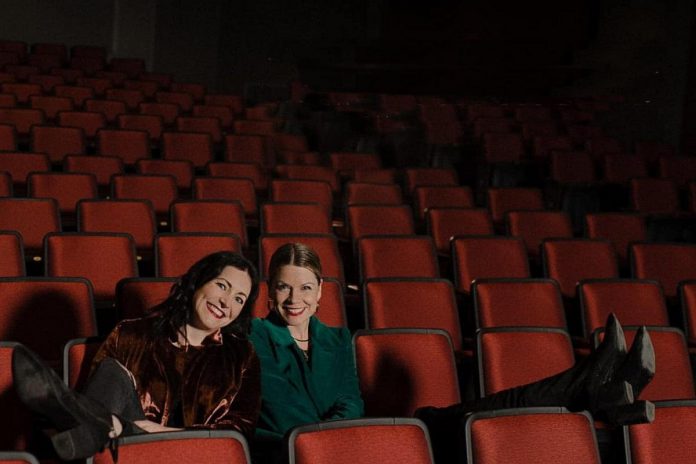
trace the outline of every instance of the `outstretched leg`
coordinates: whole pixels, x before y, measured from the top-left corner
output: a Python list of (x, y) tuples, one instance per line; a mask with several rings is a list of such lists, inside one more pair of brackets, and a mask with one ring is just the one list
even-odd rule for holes
[(20, 400), (31, 410), (49, 420), (57, 432), (50, 438), (60, 458), (64, 460), (84, 459), (103, 449), (110, 440), (117, 437), (127, 427), (128, 421), (122, 421), (99, 402), (69, 389), (52, 369), (46, 366), (39, 357), (24, 346), (20, 345), (13, 350), (12, 370), (15, 389)]
[(565, 407), (572, 411), (589, 410), (595, 418), (614, 424), (627, 424), (653, 421), (654, 415), (654, 404), (644, 401), (639, 402), (633, 401), (654, 376), (655, 368), (655, 357), (653, 347), (648, 334), (644, 327), (639, 330), (627, 355), (622, 328), (614, 315), (610, 315), (605, 328), (605, 338), (598, 348), (587, 358), (571, 368), (556, 375), (525, 385), (498, 392), (483, 398), (442, 408), (425, 407), (416, 411), (416, 416), (425, 422), (429, 429), (434, 449), (451, 449), (456, 442), (461, 423), (469, 413), (487, 410), (524, 407), (559, 406)]

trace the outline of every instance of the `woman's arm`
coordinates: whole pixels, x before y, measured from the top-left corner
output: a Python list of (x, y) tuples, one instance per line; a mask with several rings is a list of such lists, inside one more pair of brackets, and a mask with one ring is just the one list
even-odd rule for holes
[(348, 330), (341, 331), (342, 355), (345, 360), (342, 380), (340, 384), (341, 386), (337, 394), (336, 400), (329, 410), (323, 415), (322, 419), (326, 420), (358, 418), (364, 416), (364, 405), (360, 393), (351, 339)]
[(238, 431), (249, 438), (253, 435), (259, 413), (261, 401), (260, 366), (258, 358), (254, 350), (250, 348), (250, 354), (245, 366), (242, 368), (241, 383), (237, 393), (234, 397), (232, 402), (225, 413), (208, 424), (203, 425), (197, 428), (226, 429), (233, 429)]

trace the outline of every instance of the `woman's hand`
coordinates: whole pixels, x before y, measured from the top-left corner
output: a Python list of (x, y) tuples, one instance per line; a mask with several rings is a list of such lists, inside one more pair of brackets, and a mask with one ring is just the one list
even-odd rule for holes
[(134, 424), (143, 430), (148, 433), (164, 432), (173, 431), (180, 431), (185, 429), (179, 428), (175, 428), (164, 426), (158, 423), (152, 421), (146, 420), (139, 420), (134, 422)]

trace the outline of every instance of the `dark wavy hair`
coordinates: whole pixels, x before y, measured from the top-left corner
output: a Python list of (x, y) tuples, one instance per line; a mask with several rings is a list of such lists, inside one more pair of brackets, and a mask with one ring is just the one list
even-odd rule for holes
[(178, 279), (173, 286), (167, 299), (153, 309), (153, 315), (158, 318), (155, 324), (155, 329), (157, 333), (175, 341), (181, 329), (190, 319), (193, 309), (193, 298), (196, 291), (210, 281), (219, 276), (226, 266), (231, 266), (248, 273), (252, 283), (251, 290), (239, 315), (235, 320), (221, 329), (222, 332), (232, 334), (240, 338), (247, 339), (250, 330), (251, 310), (257, 297), (259, 280), (257, 270), (251, 262), (236, 252), (222, 251), (208, 255), (192, 265), (186, 273)]

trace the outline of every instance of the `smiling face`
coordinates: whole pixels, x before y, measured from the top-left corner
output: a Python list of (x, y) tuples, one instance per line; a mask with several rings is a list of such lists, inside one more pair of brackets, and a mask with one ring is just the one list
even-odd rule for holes
[(316, 313), (318, 302), (321, 296), (321, 283), (313, 271), (309, 269), (293, 265), (284, 265), (279, 270), (271, 293), (275, 309), (288, 326), (304, 331), (308, 326), (310, 317)]
[(232, 266), (226, 266), (219, 275), (201, 286), (193, 295), (193, 313), (190, 325), (204, 333), (211, 334), (233, 322), (241, 312), (252, 288), (252, 281), (247, 271), (241, 270)]

